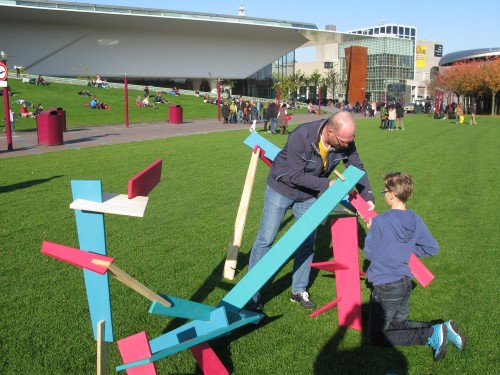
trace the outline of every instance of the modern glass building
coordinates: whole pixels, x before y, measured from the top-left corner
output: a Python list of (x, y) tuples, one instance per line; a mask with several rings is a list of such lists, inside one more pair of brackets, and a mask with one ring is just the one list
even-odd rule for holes
[[(369, 38), (354, 42), (344, 42), (339, 44), (339, 56), (341, 77), (346, 77), (345, 48), (353, 46), (368, 47), (367, 85), (365, 92), (366, 98), (371, 101), (395, 100), (405, 102), (406, 80), (414, 80), (415, 68), (416, 28), (409, 26), (388, 24), (348, 31), (350, 33), (372, 36), (377, 38)], [(340, 93), (339, 97), (342, 101), (345, 97), (345, 93)]]

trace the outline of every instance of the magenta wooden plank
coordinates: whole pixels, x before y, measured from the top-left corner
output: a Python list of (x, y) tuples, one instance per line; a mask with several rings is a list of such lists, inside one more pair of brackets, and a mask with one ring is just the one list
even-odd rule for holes
[(340, 263), (348, 266), (348, 270), (339, 270), (335, 273), (336, 277), (337, 291), (337, 298), (341, 300), (338, 304), (338, 320), (340, 326), (346, 326), (361, 331), (362, 329), (361, 319), (362, 315), (361, 306), (361, 286), (359, 272), (359, 262), (357, 225), (358, 227), (357, 216), (335, 218), (331, 220), (331, 229), (334, 258)]
[[(435, 277), (432, 272), (428, 269), (413, 252), (410, 257), (409, 264), (410, 269), (413, 275), (418, 282), (425, 288)], [(354, 192), (349, 195), (349, 201), (356, 209), (361, 217), (366, 221), (370, 218), (374, 217), (378, 214), (374, 211), (367, 211), (369, 207), (368, 203), (358, 194), (358, 193)]]
[(413, 275), (419, 282), (424, 288), (435, 278), (434, 274), (428, 269), (414, 253), (412, 253), (409, 260), (409, 266), (411, 271)]
[(205, 375), (229, 375), (229, 373), (213, 350), (208, 343), (205, 342), (189, 348), (191, 352), (195, 358), (198, 365)]
[(71, 264), (97, 273), (102, 275), (105, 274), (108, 268), (103, 266), (97, 265), (92, 263), (92, 259), (96, 259), (109, 262), (113, 262), (114, 258), (90, 252), (88, 252), (58, 244), (46, 241), (43, 241), (41, 252), (44, 254)]
[[(143, 331), (136, 334), (117, 341), (118, 347), (124, 364), (151, 357), (151, 351), (146, 333)], [(126, 373), (129, 375), (157, 375), (157, 372), (154, 363), (149, 363), (143, 365), (126, 369)]]
[(341, 298), (336, 298), (338, 299), (335, 299), (329, 303), (318, 309), (309, 315), (309, 317), (313, 317), (321, 314), (331, 309), (337, 305), (341, 300)]
[(128, 181), (128, 198), (131, 199), (137, 196), (147, 196), (160, 181), (161, 177), (162, 159), (160, 159), (153, 163), (135, 176)]
[(324, 270), (331, 272), (334, 272), (340, 270), (345, 270), (349, 269), (349, 267), (345, 265), (335, 261), (330, 261), (326, 262), (321, 262), (311, 263), (310, 266), (316, 268)]

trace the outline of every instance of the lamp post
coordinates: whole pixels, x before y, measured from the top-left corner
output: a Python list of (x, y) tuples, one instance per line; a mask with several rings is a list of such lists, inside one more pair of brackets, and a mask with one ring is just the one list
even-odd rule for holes
[(125, 116), (126, 128), (130, 127), (129, 126), (129, 108), (128, 101), (129, 103), (128, 96), (128, 78), (126, 73), (125, 72), (124, 81), (124, 89), (125, 109)]
[(319, 85), (318, 90), (318, 115), (322, 114), (321, 113), (321, 99), (322, 101), (321, 94), (321, 85)]
[(278, 106), (278, 110), (280, 107), (280, 98), (281, 94), (280, 87), (280, 82), (278, 82), (277, 92)]
[(221, 86), (220, 79), (217, 79), (217, 93), (218, 97), (217, 101), (218, 111), (218, 122), (222, 121), (221, 120)]
[(7, 55), (4, 51), (0, 51), (0, 85), (3, 89), (5, 120), (6, 127), (7, 145), (8, 150), (13, 150), (12, 139), (11, 127), (10, 116), (9, 97), (8, 88), (8, 74), (7, 59)]

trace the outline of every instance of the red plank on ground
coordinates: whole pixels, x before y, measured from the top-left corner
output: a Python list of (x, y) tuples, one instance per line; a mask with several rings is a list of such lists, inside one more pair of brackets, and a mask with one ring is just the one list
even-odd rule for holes
[[(124, 364), (151, 357), (151, 351), (148, 339), (145, 331), (143, 331), (118, 341), (117, 344)], [(147, 364), (130, 368), (126, 370), (127, 375), (157, 375), (156, 369), (154, 363), (149, 363)]]
[(147, 196), (160, 181), (161, 177), (162, 159), (160, 159), (153, 163), (128, 181), (128, 198), (131, 199), (137, 196)]

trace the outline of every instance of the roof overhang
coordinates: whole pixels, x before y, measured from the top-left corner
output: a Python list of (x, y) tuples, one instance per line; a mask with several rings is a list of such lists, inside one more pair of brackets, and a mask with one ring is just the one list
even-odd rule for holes
[(289, 52), (297, 48), (324, 43), (331, 43), (364, 38), (358, 35), (283, 26), (272, 26), (273, 22), (264, 24), (238, 23), (234, 16), (229, 22), (216, 20), (158, 16), (146, 14), (104, 12), (76, 9), (63, 9), (39, 6), (22, 6), (13, 1), (0, 3), (0, 47), (10, 55), (9, 65), (22, 65), (29, 73), (59, 76), (73, 76), (99, 74), (103, 76), (119, 76), (126, 73), (130, 76), (145, 77), (198, 78), (206, 77), (233, 79), (245, 78)]

